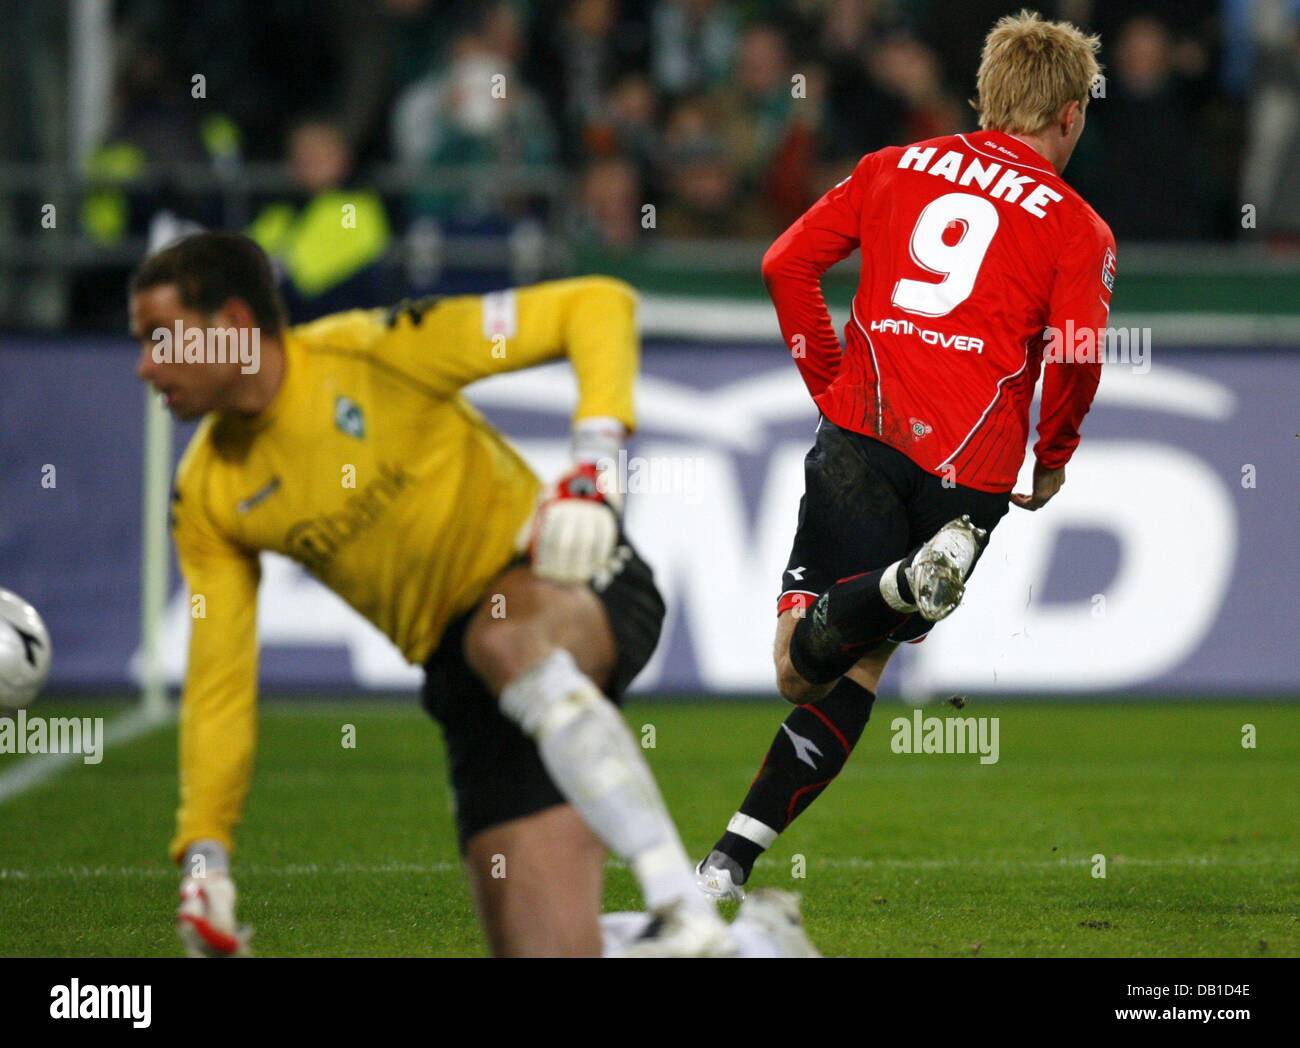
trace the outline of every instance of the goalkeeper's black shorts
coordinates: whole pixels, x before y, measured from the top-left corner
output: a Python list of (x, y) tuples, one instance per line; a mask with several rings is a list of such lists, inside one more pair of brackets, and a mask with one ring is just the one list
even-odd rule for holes
[[(487, 828), (566, 802), (546, 772), (533, 741), (499, 711), (497, 702), (466, 662), (462, 643), (473, 610), (450, 622), (438, 647), (426, 662), (422, 701), (426, 710), (442, 725), (447, 751), (459, 843), (462, 851), (470, 838)], [(611, 681), (601, 690), (618, 704), (628, 686), (648, 662), (659, 640), (665, 609), (650, 568), (624, 538), (619, 541), (630, 552), (622, 569), (603, 590), (595, 590), (605, 609), (618, 653)]]
[[(823, 418), (814, 445), (805, 458), (805, 493), (800, 502), (797, 529), (778, 600), (777, 612), (808, 607), (822, 592), (841, 580), (889, 566), (935, 535), (944, 524), (963, 515), (990, 533), (1008, 510), (1010, 492), (990, 493), (959, 485), (948, 485), (890, 445), (870, 437), (840, 428)], [(892, 642), (921, 640), (935, 624), (914, 613), (889, 635)]]

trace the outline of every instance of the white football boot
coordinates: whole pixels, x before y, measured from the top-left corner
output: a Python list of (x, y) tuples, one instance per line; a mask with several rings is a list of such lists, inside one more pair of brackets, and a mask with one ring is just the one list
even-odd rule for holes
[(726, 865), (716, 861), (712, 861), (717, 852), (711, 852), (710, 856), (700, 862), (695, 869), (697, 885), (704, 894), (714, 899), (741, 902), (745, 900), (746, 894), (742, 886), (734, 880), (732, 872)]
[(234, 911), (237, 893), (233, 881), (223, 873), (212, 873), (204, 877), (185, 877), (182, 881), (176, 919), (177, 932), (188, 957), (223, 957), (248, 956), (251, 929), (237, 924)]
[(974, 526), (967, 515), (947, 523), (919, 549), (910, 566), (904, 569), (919, 612), (927, 621), (938, 621), (948, 616), (959, 605), (964, 593), (964, 585), (979, 551), (987, 536), (987, 531)]
[(754, 891), (742, 906), (734, 924), (738, 930), (743, 924), (751, 927), (774, 945), (778, 956), (785, 958), (815, 958), (822, 957), (809, 938), (804, 928), (800, 911), (800, 896), (796, 893), (775, 889), (765, 888)]
[(717, 914), (709, 911), (689, 911), (680, 902), (652, 915), (651, 923), (642, 935), (611, 955), (620, 958), (718, 958), (735, 957), (737, 950), (728, 927)]

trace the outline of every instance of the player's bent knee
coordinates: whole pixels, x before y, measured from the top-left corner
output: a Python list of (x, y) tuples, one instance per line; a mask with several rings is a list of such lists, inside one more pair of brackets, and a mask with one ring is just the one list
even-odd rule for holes
[(898, 646), (895, 642), (886, 641), (858, 661), (845, 675), (853, 681), (874, 694), (878, 691), (880, 681), (891, 656)]
[(816, 697), (817, 693), (826, 689), (807, 682), (793, 667), (788, 656), (777, 659), (777, 684), (779, 693), (791, 704), (800, 705)]
[(479, 614), (471, 622), (464, 637), (464, 656), (470, 668), (496, 693), (527, 670), (545, 656), (550, 648), (541, 630), (531, 622), (514, 622), (507, 619), (495, 619)]

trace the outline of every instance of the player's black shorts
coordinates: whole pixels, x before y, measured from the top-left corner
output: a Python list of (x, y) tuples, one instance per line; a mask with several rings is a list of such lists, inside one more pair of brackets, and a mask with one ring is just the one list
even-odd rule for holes
[[(422, 693), (423, 706), (442, 726), (447, 749), (459, 841), (462, 851), (470, 838), (486, 828), (566, 802), (544, 768), (533, 741), (500, 712), (497, 702), (464, 660), (463, 637), (474, 609), (449, 623), (439, 646), (425, 664), (425, 681)], [(616, 703), (653, 654), (661, 632), (665, 609), (650, 568), (623, 538), (619, 541), (630, 553), (623, 568), (598, 595), (603, 603), (616, 644), (617, 658), (611, 680), (602, 691)]]
[[(978, 527), (991, 531), (1009, 508), (1009, 492), (989, 493), (958, 485), (950, 487), (887, 443), (837, 427), (823, 418), (814, 445), (805, 459), (805, 493), (800, 503), (797, 530), (778, 601), (778, 612), (808, 605), (838, 580), (888, 566), (928, 540), (947, 522), (966, 513)], [(934, 624), (915, 614), (892, 633), (889, 639), (900, 642), (920, 640)]]

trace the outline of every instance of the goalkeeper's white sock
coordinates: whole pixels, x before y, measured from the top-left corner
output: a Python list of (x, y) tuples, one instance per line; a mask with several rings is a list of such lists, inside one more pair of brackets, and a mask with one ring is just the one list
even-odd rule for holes
[(568, 651), (558, 650), (502, 689), (500, 700), (502, 710), (536, 741), (543, 763), (557, 787), (609, 849), (630, 865), (640, 885), (648, 909), (657, 910), (676, 902), (698, 912), (714, 912), (712, 903), (695, 888), (692, 867), (642, 753), (616, 708), (578, 668)]
[(210, 874), (229, 874), (229, 856), (224, 846), (215, 840), (203, 839), (192, 842), (187, 848), (181, 867), (186, 876), (206, 876)]

